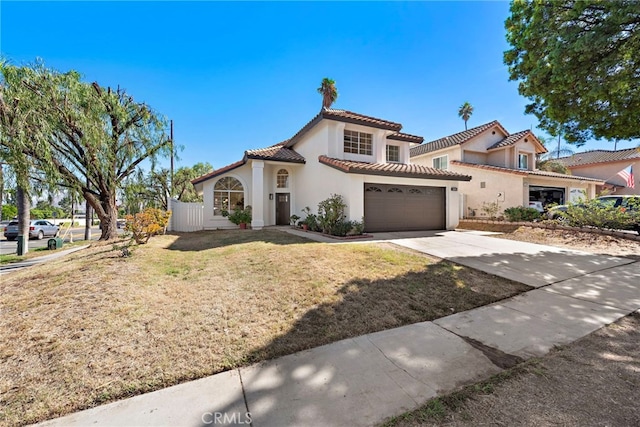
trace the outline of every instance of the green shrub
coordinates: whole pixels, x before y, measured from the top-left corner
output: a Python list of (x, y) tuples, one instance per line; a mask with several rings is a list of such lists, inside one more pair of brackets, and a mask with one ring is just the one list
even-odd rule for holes
[(567, 210), (563, 215), (567, 224), (576, 227), (592, 227), (600, 229), (631, 229), (637, 226), (640, 222), (640, 207), (633, 200), (630, 209), (615, 207), (610, 204), (604, 203), (597, 199), (593, 199), (579, 204), (572, 204), (568, 205)]
[(341, 234), (346, 226), (345, 224), (345, 210), (347, 206), (342, 196), (337, 194), (332, 194), (329, 198), (322, 201), (318, 205), (318, 212), (317, 219), (320, 230), (324, 233), (334, 235), (345, 235), (350, 229)]
[(2, 206), (1, 219), (4, 220), (10, 220), (17, 216), (18, 214), (18, 210), (16, 206), (14, 205), (7, 204), (3, 204)]
[(504, 210), (504, 214), (508, 221), (512, 222), (527, 221), (533, 221), (542, 217), (539, 211), (533, 208), (527, 207), (519, 206), (517, 207), (511, 207)]
[[(247, 206), (243, 209), (237, 209), (228, 215), (228, 220), (237, 225), (242, 223), (246, 224), (250, 224), (252, 219), (252, 215), (251, 206)], [(224, 212), (223, 215), (224, 217)]]
[(493, 202), (483, 202), (483, 204), (481, 210), (483, 212), (492, 220), (496, 219), (498, 213), (500, 209), (500, 203), (497, 201)]

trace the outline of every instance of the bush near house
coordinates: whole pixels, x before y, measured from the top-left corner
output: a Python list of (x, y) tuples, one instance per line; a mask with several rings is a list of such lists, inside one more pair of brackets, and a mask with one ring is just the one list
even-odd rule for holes
[(640, 226), (640, 202), (633, 200), (629, 201), (629, 206), (623, 208), (604, 203), (599, 199), (593, 199), (576, 204), (571, 204), (567, 206), (567, 210), (563, 215), (563, 221), (571, 226), (578, 227), (592, 227), (600, 229), (638, 229)]
[(132, 233), (132, 238), (139, 244), (146, 244), (152, 236), (156, 234), (164, 233), (171, 215), (171, 211), (163, 211), (159, 209), (149, 208), (142, 212), (134, 215), (128, 215), (125, 217), (126, 221), (125, 230)]
[(534, 208), (519, 206), (517, 207), (511, 207), (504, 210), (504, 215), (508, 221), (512, 222), (529, 221), (533, 221), (541, 218), (540, 212)]
[(362, 235), (364, 228), (364, 222), (347, 220), (345, 212), (347, 205), (341, 195), (333, 194), (329, 197), (318, 204), (318, 214), (313, 214), (308, 206), (302, 210), (306, 215), (305, 219), (299, 222), (301, 225), (305, 223), (310, 231), (316, 231), (335, 236), (343, 237), (349, 235)]

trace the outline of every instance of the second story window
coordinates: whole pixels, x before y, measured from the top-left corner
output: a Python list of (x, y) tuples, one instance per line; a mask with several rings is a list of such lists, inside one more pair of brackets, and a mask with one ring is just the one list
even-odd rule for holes
[(443, 156), (437, 157), (433, 159), (433, 168), (443, 170), (447, 170), (448, 168), (448, 156), (444, 155), (446, 156)]
[(344, 132), (344, 152), (349, 153), (365, 155), (372, 155), (372, 134), (354, 131), (346, 130)]
[(398, 162), (400, 161), (399, 146), (390, 145), (386, 145), (386, 156), (387, 162)]
[(519, 154), (518, 157), (518, 169), (528, 170), (528, 155), (524, 154)]

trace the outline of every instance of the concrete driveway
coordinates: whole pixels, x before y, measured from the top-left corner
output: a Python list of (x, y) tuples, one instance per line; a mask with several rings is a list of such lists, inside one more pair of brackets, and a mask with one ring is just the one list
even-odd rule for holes
[(436, 232), (379, 233), (374, 235), (375, 239), (388, 241), (392, 243), (495, 275), (523, 283), (536, 288), (634, 262), (629, 259), (595, 254), (555, 247), (490, 237), (491, 233), (475, 231), (464, 232), (452, 231)]

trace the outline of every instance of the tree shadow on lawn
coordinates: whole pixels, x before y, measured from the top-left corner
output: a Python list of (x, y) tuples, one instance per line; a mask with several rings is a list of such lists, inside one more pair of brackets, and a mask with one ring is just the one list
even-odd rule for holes
[(167, 247), (168, 250), (185, 251), (198, 251), (229, 246), (240, 244), (256, 242), (264, 242), (279, 245), (299, 244), (308, 243), (316, 243), (308, 239), (278, 230), (243, 230), (235, 229), (233, 230), (209, 230), (187, 233), (179, 233), (175, 232), (167, 234), (178, 236), (177, 240)]
[[(376, 401), (377, 397), (370, 400), (366, 396), (384, 393), (384, 390), (365, 390), (365, 385), (352, 377), (346, 378), (339, 374), (349, 369), (364, 370), (363, 376), (383, 375), (384, 379), (377, 385), (389, 382), (389, 376), (374, 370), (366, 371), (372, 363), (388, 363), (361, 335), (387, 330), (406, 325), (417, 338), (429, 341), (431, 337), (423, 328), (441, 329), (432, 324), (420, 323), (488, 304), (530, 290), (529, 286), (503, 279), (446, 261), (432, 263), (421, 271), (414, 271), (387, 279), (352, 279), (338, 289), (339, 301), (319, 305), (305, 313), (284, 333), (267, 344), (248, 353), (241, 364), (267, 361), (260, 364), (240, 369), (249, 410), (257, 425), (339, 425), (345, 421), (344, 411), (354, 412), (350, 417), (368, 416), (367, 411), (377, 412), (366, 405)], [(222, 408), (212, 408), (212, 413), (224, 413), (244, 406), (239, 397)], [(423, 362), (426, 355), (415, 353), (410, 341), (400, 351)], [(345, 408), (349, 403), (353, 404), (354, 394), (356, 400), (364, 400), (362, 408)], [(303, 402), (294, 404), (290, 414), (286, 414), (291, 399)], [(390, 400), (407, 399), (406, 393), (398, 393)], [(441, 342), (436, 336), (430, 348), (436, 348)], [(448, 381), (456, 383), (460, 381), (454, 373)], [(326, 411), (328, 407), (342, 408), (336, 412)], [(323, 395), (323, 401), (315, 401), (314, 395)], [(374, 352), (373, 359), (366, 357), (369, 350)], [(284, 355), (287, 363), (282, 359), (270, 360)], [(295, 353), (313, 348), (310, 352)], [(332, 344), (333, 351), (324, 344)], [(385, 384), (394, 388), (399, 385)], [(343, 390), (335, 393), (331, 390)]]

